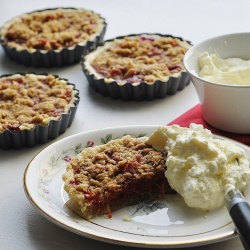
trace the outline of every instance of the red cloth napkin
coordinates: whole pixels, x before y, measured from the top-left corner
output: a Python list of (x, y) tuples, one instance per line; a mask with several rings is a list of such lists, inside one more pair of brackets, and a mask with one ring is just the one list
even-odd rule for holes
[(199, 104), (198, 104), (168, 124), (168, 125), (177, 124), (183, 127), (188, 127), (191, 123), (202, 124), (205, 128), (210, 129), (212, 133), (226, 137), (227, 137), (240, 142), (249, 146), (250, 146), (250, 134), (236, 134), (222, 131), (217, 129), (206, 123), (202, 117), (201, 105)]

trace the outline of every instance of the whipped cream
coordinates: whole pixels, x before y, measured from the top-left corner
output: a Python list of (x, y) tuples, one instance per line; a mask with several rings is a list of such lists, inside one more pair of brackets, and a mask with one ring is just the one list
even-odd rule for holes
[(221, 84), (238, 85), (250, 85), (250, 60), (244, 60), (240, 58), (233, 58), (221, 59), (218, 55), (214, 54), (209, 54), (208, 52), (204, 52), (204, 53), (200, 55), (199, 60), (200, 71), (199, 73), (200, 77), (212, 82)]
[(216, 139), (209, 130), (204, 129), (202, 125), (192, 124), (187, 128), (176, 125), (161, 127), (154, 132), (149, 138), (147, 143), (151, 145), (158, 150), (167, 151), (168, 155), (166, 163), (167, 165), (166, 177), (171, 187), (184, 198), (185, 203), (190, 207), (206, 210), (213, 210), (224, 205), (224, 199), (225, 193), (232, 189), (236, 188), (243, 191), (250, 181), (250, 165), (244, 150), (229, 140)]

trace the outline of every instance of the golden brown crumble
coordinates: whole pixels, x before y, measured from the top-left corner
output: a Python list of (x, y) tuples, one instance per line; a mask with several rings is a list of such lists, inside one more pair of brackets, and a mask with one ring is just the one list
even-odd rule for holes
[(166, 158), (166, 154), (156, 151), (150, 146), (145, 143), (146, 138), (134, 138), (128, 135), (119, 139), (113, 140), (106, 144), (84, 149), (75, 159), (73, 159), (67, 167), (67, 171), (63, 177), (65, 184), (64, 188), (68, 192), (70, 199), (82, 217), (89, 219), (99, 214), (110, 213), (110, 210), (116, 209), (122, 206), (146, 197), (148, 198), (156, 194), (163, 195), (166, 182), (165, 174), (166, 168), (165, 162)]
[(134, 83), (143, 82), (152, 83), (158, 80), (165, 81), (168, 77), (184, 70), (183, 61), (184, 54), (190, 46), (187, 42), (182, 41), (177, 38), (167, 37), (154, 35), (150, 36), (146, 35), (136, 36), (126, 37), (122, 39), (117, 39), (104, 45), (104, 48), (99, 49), (99, 52), (94, 55), (90, 63), (98, 74), (107, 79), (113, 79), (117, 81), (124, 81), (128, 83)]
[(44, 75), (26, 74), (24, 75), (17, 74), (0, 78), (0, 132), (7, 130), (15, 131), (27, 129), (32, 129), (36, 124), (47, 125), (50, 120), (56, 120), (60, 119), (61, 114), (67, 112), (74, 101), (74, 91), (72, 85), (68, 85), (66, 80), (57, 77), (53, 75)]
[(79, 43), (85, 42), (90, 39), (94, 35), (99, 34), (103, 26), (103, 21), (98, 14), (93, 13), (93, 12), (81, 9), (57, 9), (55, 10), (47, 10), (30, 13), (14, 19), (14, 20), (7, 24), (2, 31), (2, 35), (9, 47), (14, 47), (21, 50), (23, 49), (54, 50), (71, 47)]

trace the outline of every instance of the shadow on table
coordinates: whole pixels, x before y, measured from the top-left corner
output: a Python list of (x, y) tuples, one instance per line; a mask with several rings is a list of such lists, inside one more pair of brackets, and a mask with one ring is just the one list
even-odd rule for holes
[(163, 98), (156, 99), (150, 100), (137, 101), (133, 100), (128, 100), (116, 99), (112, 98), (109, 96), (105, 96), (100, 93), (95, 91), (92, 87), (88, 86), (87, 92), (87, 96), (90, 100), (90, 101), (94, 102), (98, 105), (102, 106), (102, 108), (107, 109), (114, 109), (114, 110), (118, 109), (125, 112), (128, 111), (133, 111), (138, 112), (138, 110), (148, 108), (146, 107), (151, 107), (159, 105), (163, 102), (167, 100), (169, 100), (169, 101), (175, 97), (175, 95), (170, 95)]

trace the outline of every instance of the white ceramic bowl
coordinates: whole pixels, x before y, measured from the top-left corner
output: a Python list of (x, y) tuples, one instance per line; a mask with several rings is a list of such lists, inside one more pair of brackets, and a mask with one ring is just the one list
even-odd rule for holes
[(189, 49), (184, 58), (184, 65), (187, 71), (190, 75), (197, 92), (202, 108), (203, 117), (206, 122), (215, 127), (222, 130), (235, 133), (241, 133), (243, 134), (250, 133), (250, 86), (229, 85), (212, 83), (200, 77), (199, 76), (199, 67), (198, 63), (199, 57), (203, 52), (207, 52), (210, 54), (216, 53), (219, 57), (223, 58), (238, 57), (244, 59), (250, 59), (250, 33), (237, 33), (233, 34), (223, 35), (206, 40), (196, 45)]

